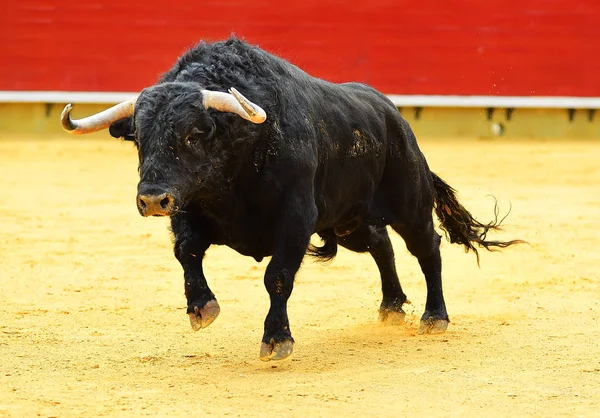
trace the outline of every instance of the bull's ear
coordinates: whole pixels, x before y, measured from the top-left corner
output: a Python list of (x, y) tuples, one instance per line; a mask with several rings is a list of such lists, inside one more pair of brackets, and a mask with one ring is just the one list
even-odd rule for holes
[(109, 127), (109, 131), (110, 135), (116, 138), (122, 138), (125, 140), (133, 141), (135, 139), (133, 130), (132, 125), (132, 118), (124, 118), (126, 119), (121, 119), (115, 122)]

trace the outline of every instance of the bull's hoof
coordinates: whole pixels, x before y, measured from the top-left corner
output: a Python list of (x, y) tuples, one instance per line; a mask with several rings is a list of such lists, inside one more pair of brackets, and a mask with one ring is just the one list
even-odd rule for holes
[(418, 330), (418, 334), (440, 334), (444, 333), (447, 329), (450, 321), (447, 319), (437, 319), (433, 317), (429, 317), (420, 321), (420, 325)]
[(400, 325), (405, 325), (405, 319), (406, 313), (401, 309), (399, 310), (381, 309), (379, 311), (379, 321), (386, 325), (391, 325), (395, 326)]
[(202, 309), (200, 309), (196, 306), (194, 306), (194, 311), (189, 313), (190, 323), (193, 330), (197, 331), (210, 325), (218, 316), (220, 312), (220, 307), (216, 300), (211, 300), (206, 303)]
[(282, 341), (276, 342), (271, 338), (270, 343), (266, 343), (262, 342), (260, 352), (260, 359), (263, 361), (278, 360), (282, 360), (287, 358), (292, 354), (294, 342), (290, 339), (286, 339)]
[(381, 304), (379, 310), (379, 321), (387, 325), (405, 325), (405, 318), (406, 314), (402, 307), (405, 303), (408, 304), (412, 304), (407, 299), (405, 295), (402, 295), (392, 300), (388, 300), (384, 299)]

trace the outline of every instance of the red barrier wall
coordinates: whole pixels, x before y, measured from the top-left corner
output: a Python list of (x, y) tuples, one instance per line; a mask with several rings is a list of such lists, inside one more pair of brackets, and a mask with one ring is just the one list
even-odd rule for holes
[(351, 1), (302, 0), (277, 3), (265, 0), (185, 0), (166, 3), (152, 0), (63, 1), (35, 0), (4, 0), (0, 12), (0, 90), (121, 91), (136, 91), (156, 81), (186, 48), (200, 39), (217, 40), (234, 33), (293, 62), (312, 74), (336, 82), (353, 80), (368, 83), (388, 94), (587, 96), (600, 98), (600, 1), (594, 0), (417, 1), (391, 0)]

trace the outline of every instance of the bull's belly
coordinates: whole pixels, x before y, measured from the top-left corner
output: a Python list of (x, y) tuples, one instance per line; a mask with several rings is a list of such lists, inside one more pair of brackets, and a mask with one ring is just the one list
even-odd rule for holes
[(385, 160), (369, 154), (362, 157), (358, 156), (349, 160), (348, 156), (341, 158), (342, 164), (337, 160), (328, 161), (326, 168), (321, 170), (322, 178), (318, 174), (315, 184), (315, 201), (318, 211), (318, 219), (317, 230), (332, 228), (343, 228), (349, 224), (355, 224), (361, 220), (366, 218), (375, 193), (381, 182), (385, 165)]
[(258, 263), (265, 257), (274, 255), (272, 249), (268, 249), (262, 246), (250, 245), (246, 243), (241, 243), (237, 242), (235, 243), (224, 244), (231, 248), (240, 254), (246, 256), (254, 258)]
[[(368, 167), (374, 169), (370, 172), (364, 167), (360, 170), (355, 170), (352, 174), (338, 171), (335, 180), (331, 176), (324, 182), (317, 182), (315, 189), (314, 202), (317, 208), (317, 221), (313, 228), (314, 233), (327, 229), (333, 229), (337, 235), (344, 236), (350, 234), (369, 219), (369, 209), (372, 204), (374, 194), (380, 180), (380, 168)], [(266, 216), (262, 214), (246, 213), (243, 217), (235, 219), (228, 218), (218, 223), (215, 227), (217, 238), (214, 244), (228, 246), (243, 255), (252, 257), (258, 260), (274, 254), (278, 232), (275, 217)]]
[(273, 228), (266, 227), (258, 228), (252, 227), (258, 223), (249, 222), (239, 225), (230, 225), (226, 227), (216, 228), (216, 236), (213, 244), (220, 245), (224, 245), (234, 250), (242, 255), (251, 257), (259, 261), (268, 256), (272, 256), (274, 251), (274, 232)]
[[(215, 227), (216, 234), (213, 244), (227, 246), (242, 255), (251, 257), (258, 261), (273, 255), (275, 249), (277, 230), (274, 225), (266, 224), (257, 220), (250, 220), (237, 225), (231, 224), (225, 227)], [(364, 223), (367, 216), (365, 202), (359, 202), (354, 205), (339, 207), (333, 212), (320, 213), (319, 218), (314, 228), (314, 233), (327, 229), (333, 229), (337, 235), (342, 236), (348, 235)]]

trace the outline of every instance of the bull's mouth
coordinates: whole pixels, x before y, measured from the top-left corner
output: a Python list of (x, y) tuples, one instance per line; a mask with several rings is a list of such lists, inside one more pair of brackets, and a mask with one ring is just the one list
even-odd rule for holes
[(176, 207), (169, 210), (153, 211), (149, 211), (147, 210), (145, 211), (138, 206), (138, 210), (141, 216), (146, 217), (169, 217), (174, 215), (179, 212), (179, 208)]
[(174, 210), (167, 213), (156, 214), (148, 215), (141, 215), (145, 217), (151, 216), (154, 217), (169, 217), (175, 215), (178, 211), (179, 210)]

